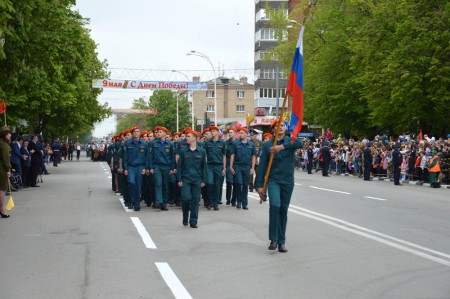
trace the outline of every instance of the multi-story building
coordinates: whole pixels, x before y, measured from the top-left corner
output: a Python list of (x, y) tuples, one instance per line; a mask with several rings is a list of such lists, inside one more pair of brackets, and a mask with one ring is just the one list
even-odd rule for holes
[[(226, 124), (235, 121), (245, 121), (247, 114), (254, 114), (254, 85), (247, 82), (247, 78), (243, 77), (238, 80), (232, 78), (218, 77), (216, 80), (216, 87), (217, 95), (216, 97), (217, 107), (215, 107), (214, 91), (214, 80), (207, 81), (208, 89), (205, 91), (193, 91), (192, 95), (192, 99), (194, 111), (194, 116), (197, 121), (197, 125), (201, 125), (201, 123), (206, 123), (205, 115), (212, 125), (214, 122), (216, 108), (217, 110), (217, 121), (218, 125)], [(196, 82), (200, 81), (200, 77), (194, 77), (192, 81)]]
[(288, 11), (294, 8), (300, 1), (298, 0), (269, 0), (267, 1), (255, 0), (255, 61), (254, 65), (255, 71), (255, 116), (273, 115), (277, 115), (277, 107), (281, 107), (285, 93), (287, 83), (286, 72), (278, 63), (275, 57), (266, 58), (272, 48), (278, 45), (277, 37), (275, 29), (271, 27), (268, 16), (266, 12), (266, 4), (272, 9), (279, 9), (284, 8), (287, 17)]

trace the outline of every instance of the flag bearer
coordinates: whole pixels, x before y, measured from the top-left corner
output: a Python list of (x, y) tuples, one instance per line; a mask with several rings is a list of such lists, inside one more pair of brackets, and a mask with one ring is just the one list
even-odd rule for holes
[[(270, 242), (269, 250), (274, 250), (278, 247), (279, 252), (288, 252), (285, 246), (286, 236), (287, 215), (290, 201), (294, 186), (294, 167), (295, 153), (296, 149), (301, 148), (302, 144), (301, 140), (297, 138), (292, 145), (291, 138), (285, 136), (286, 128), (284, 123), (281, 123), (279, 134), (273, 138), (277, 138), (277, 145), (273, 148), (273, 140), (266, 142), (262, 145), (262, 150), (258, 172), (256, 178), (256, 188), (261, 197), (265, 195), (262, 189), (271, 153), (274, 153), (273, 162), (271, 168), (267, 186), (268, 190), (270, 207), (269, 214), (269, 236)], [(277, 119), (272, 123), (271, 128), (274, 129), (278, 121)]]
[(208, 204), (208, 209), (212, 206), (215, 210), (219, 210), (218, 204), (220, 200), (221, 190), (223, 183), (223, 179), (225, 175), (226, 171), (226, 147), (225, 142), (221, 139), (219, 139), (219, 128), (216, 126), (211, 126), (210, 131), (212, 136), (211, 139), (205, 141), (204, 147), (206, 151), (207, 158), (208, 180), (207, 187), (208, 185), (208, 191), (207, 193), (209, 197)]
[(181, 194), (183, 218), (182, 222), (185, 227), (189, 223), (192, 228), (197, 228), (200, 195), (200, 191), (205, 185), (207, 176), (206, 159), (206, 154), (204, 150), (197, 145), (196, 136), (197, 133), (193, 131), (187, 131), (186, 138), (189, 147), (181, 150), (178, 154), (179, 159), (177, 166), (177, 171), (178, 185), (181, 189)]
[(242, 208), (246, 210), (248, 209), (248, 187), (250, 174), (253, 174), (256, 160), (255, 156), (256, 152), (255, 145), (247, 138), (248, 134), (248, 129), (244, 127), (241, 127), (238, 132), (239, 132), (240, 138), (236, 143), (230, 159), (230, 169), (233, 174), (237, 190), (237, 208), (240, 209), (242, 204)]
[(146, 142), (140, 139), (140, 128), (136, 126), (131, 129), (132, 139), (126, 141), (123, 148), (124, 153), (123, 156), (123, 171), (125, 176), (127, 176), (128, 187), (130, 199), (135, 211), (140, 211), (140, 202), (142, 187), (143, 176), (146, 172), (146, 167), (148, 159), (148, 148)]

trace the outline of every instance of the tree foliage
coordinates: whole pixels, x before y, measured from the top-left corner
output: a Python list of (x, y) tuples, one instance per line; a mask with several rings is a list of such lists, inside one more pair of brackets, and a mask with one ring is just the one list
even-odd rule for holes
[[(378, 131), (387, 130), (391, 133), (398, 134), (405, 132), (417, 133), (420, 129), (427, 133), (442, 136), (450, 130), (450, 13), (450, 2), (442, 0), (419, 0), (415, 1), (397, 0), (370, 1), (350, 0), (332, 0), (320, 2), (313, 7), (313, 15), (306, 23), (304, 39), (304, 60), (305, 120), (337, 131), (359, 136), (372, 135)], [(274, 51), (288, 70), (294, 51), (299, 27), (290, 33), (290, 42), (279, 45)], [(287, 26), (287, 20), (283, 23), (277, 20), (278, 26)]]
[[(156, 109), (158, 113), (155, 115), (133, 114), (127, 115), (120, 119), (117, 126), (117, 133), (135, 126), (139, 126), (145, 129), (152, 129), (156, 126), (165, 126), (169, 131), (174, 132), (176, 131), (176, 117), (177, 113), (176, 110), (177, 100), (176, 93), (166, 90), (156, 90), (150, 98), (148, 104), (143, 98), (135, 99), (133, 103), (133, 109)], [(191, 120), (189, 109), (189, 103), (186, 95), (179, 95), (178, 99), (179, 103), (179, 130), (182, 130), (185, 126), (190, 126)]]
[[(118, 117), (118, 123), (116, 129), (117, 132), (119, 133), (124, 130), (128, 129), (134, 126), (138, 126), (141, 128), (146, 128), (147, 126), (146, 114), (129, 114), (121, 117)], [(132, 107), (132, 109), (149, 109), (148, 103), (146, 102), (144, 98), (139, 98), (134, 100)]]
[[(149, 107), (152, 108), (157, 109), (158, 113), (156, 116), (147, 116), (147, 124), (149, 128), (153, 128), (155, 126), (164, 126), (172, 132), (176, 131), (177, 102), (176, 93), (168, 90), (156, 90), (150, 98), (149, 103)], [(178, 98), (179, 109), (179, 130), (187, 126), (191, 126), (191, 118), (189, 110), (189, 103), (186, 95), (181, 94)]]
[(93, 124), (107, 117), (111, 113), (106, 104), (101, 106), (96, 100), (101, 90), (92, 88), (92, 79), (106, 77), (106, 62), (98, 61), (95, 42), (91, 38), (86, 27), (87, 21), (77, 12), (72, 10), (75, 0), (56, 0), (42, 1), (22, 0), (12, 2), (2, 1), (2, 5), (8, 9), (0, 11), (0, 39), (3, 35), (4, 43), (0, 50), (0, 97), (5, 98), (7, 102), (9, 125), (17, 125), (20, 118), (26, 120), (28, 127), (23, 129), (30, 133), (41, 132), (48, 137), (74, 136), (93, 128)]

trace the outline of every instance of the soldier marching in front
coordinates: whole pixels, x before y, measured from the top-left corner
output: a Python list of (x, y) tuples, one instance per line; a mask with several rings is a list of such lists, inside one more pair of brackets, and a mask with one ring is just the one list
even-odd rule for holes
[(197, 145), (196, 131), (186, 131), (186, 140), (189, 146), (188, 148), (183, 148), (178, 154), (179, 157), (177, 165), (177, 171), (178, 185), (181, 189), (181, 194), (183, 218), (182, 222), (184, 226), (187, 226), (189, 222), (191, 228), (197, 228), (199, 206), (200, 194), (200, 190), (204, 187), (207, 178), (206, 157), (206, 152)]

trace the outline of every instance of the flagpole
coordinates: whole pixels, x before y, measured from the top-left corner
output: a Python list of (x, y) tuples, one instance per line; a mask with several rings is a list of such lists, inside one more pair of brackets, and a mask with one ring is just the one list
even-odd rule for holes
[[(281, 123), (284, 122), (284, 115), (286, 103), (287, 101), (288, 93), (286, 93), (283, 102), (282, 106), (279, 120), (277, 124), (276, 130), (274, 135), (274, 139), (273, 146), (274, 148), (277, 144), (279, 131), (280, 131)], [(274, 153), (272, 152), (270, 156), (270, 157), (264, 180), (264, 184), (262, 189), (262, 193), (263, 195), (260, 194), (260, 204), (262, 204), (264, 195), (265, 195), (266, 190), (272, 164), (273, 163)]]

